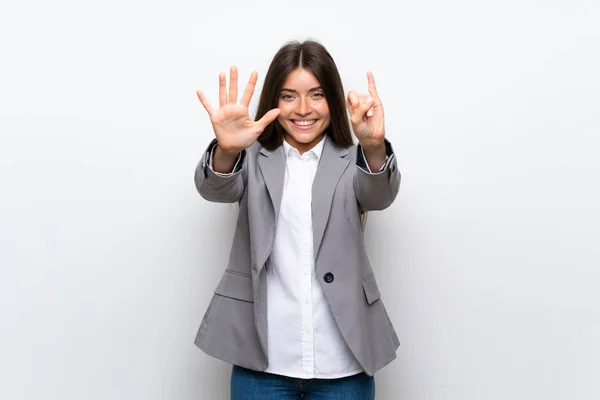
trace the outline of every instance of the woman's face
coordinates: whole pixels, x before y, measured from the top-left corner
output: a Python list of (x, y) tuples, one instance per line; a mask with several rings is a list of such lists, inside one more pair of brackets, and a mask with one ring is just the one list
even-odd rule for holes
[(284, 129), (286, 141), (301, 153), (309, 150), (319, 142), (323, 136), (325, 129), (330, 125), (330, 113), (323, 89), (314, 74), (305, 68), (297, 68), (289, 74), (283, 84), (278, 101), (278, 106), (280, 113), (277, 120)]

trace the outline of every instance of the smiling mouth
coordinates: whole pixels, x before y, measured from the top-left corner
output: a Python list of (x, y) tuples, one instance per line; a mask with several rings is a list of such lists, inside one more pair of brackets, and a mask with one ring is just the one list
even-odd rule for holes
[(292, 120), (294, 124), (303, 127), (305, 127), (313, 125), (318, 121), (316, 119), (312, 119), (310, 120)]

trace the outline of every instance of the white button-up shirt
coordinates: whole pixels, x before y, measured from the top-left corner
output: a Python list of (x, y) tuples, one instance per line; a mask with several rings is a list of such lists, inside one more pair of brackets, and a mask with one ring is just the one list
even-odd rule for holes
[(301, 155), (296, 149), (284, 141), (283, 145), (286, 156), (286, 166), (283, 192), (274, 245), (267, 270), (268, 348), (269, 365), (266, 371), (277, 374), (304, 379), (317, 378), (337, 378), (352, 375), (363, 370), (347, 346), (337, 326), (315, 272), (311, 207), (313, 182), (326, 137), (312, 149)]

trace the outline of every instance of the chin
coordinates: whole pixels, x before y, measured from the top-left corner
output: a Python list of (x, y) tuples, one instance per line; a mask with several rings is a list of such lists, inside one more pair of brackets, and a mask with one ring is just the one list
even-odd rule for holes
[(303, 143), (309, 143), (318, 138), (324, 133), (325, 129), (321, 129), (320, 127), (314, 127), (314, 129), (308, 130), (303, 130), (297, 129), (292, 123), (291, 126), (286, 127), (286, 132), (291, 136), (297, 141)]
[(306, 144), (308, 144), (316, 140), (321, 137), (324, 133), (325, 132), (315, 133), (293, 132), (295, 133), (289, 133), (289, 134), (293, 139), (299, 143)]

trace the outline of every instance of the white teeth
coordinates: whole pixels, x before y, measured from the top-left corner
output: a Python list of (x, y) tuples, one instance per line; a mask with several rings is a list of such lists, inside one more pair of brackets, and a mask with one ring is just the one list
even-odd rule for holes
[(295, 124), (303, 126), (313, 125), (312, 124), (316, 123), (316, 120), (294, 120)]

